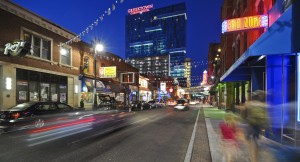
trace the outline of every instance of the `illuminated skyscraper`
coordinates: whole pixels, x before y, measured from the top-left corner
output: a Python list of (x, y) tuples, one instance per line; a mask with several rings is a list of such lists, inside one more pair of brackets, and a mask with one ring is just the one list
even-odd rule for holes
[(153, 9), (154, 5), (143, 6), (127, 10), (129, 14), (126, 17), (126, 57), (132, 65), (139, 69), (141, 74), (149, 74), (157, 76), (161, 76), (184, 77), (184, 70), (179, 70), (173, 66), (182, 65), (184, 69), (184, 62), (186, 55), (186, 22), (187, 18), (186, 13), (186, 7), (185, 3), (181, 3), (161, 8)]

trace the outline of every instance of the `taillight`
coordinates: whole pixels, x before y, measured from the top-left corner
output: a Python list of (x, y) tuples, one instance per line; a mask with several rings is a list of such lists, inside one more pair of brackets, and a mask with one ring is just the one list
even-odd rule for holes
[(20, 113), (19, 112), (15, 112), (13, 113), (9, 116), (13, 119), (18, 119), (20, 117)]

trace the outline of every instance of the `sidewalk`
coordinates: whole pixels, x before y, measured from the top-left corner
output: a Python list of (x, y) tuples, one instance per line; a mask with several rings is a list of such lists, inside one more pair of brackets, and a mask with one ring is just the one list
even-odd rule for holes
[[(208, 105), (204, 105), (200, 108), (203, 108), (204, 110), (205, 119), (209, 144), (212, 160), (212, 162), (225, 162), (225, 157), (223, 152), (222, 149), (220, 138), (220, 133), (219, 124), (223, 119), (223, 118), (226, 113), (225, 111)], [(272, 146), (275, 145), (271, 143), (265, 138), (261, 138), (258, 143), (259, 147), (258, 162), (273, 162), (277, 161), (274, 158), (273, 153), (276, 152), (276, 147), (271, 148), (270, 145)], [(239, 148), (237, 152), (238, 156), (236, 160), (233, 162), (250, 162), (250, 158), (249, 153), (248, 144), (246, 141), (244, 142), (239, 143)], [(281, 146), (276, 146), (279, 147)]]

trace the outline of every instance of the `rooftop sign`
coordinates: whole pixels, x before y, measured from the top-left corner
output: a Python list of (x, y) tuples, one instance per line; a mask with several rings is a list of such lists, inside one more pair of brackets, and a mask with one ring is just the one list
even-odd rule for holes
[(128, 12), (131, 16), (132, 15), (136, 14), (150, 11), (151, 8), (153, 8), (153, 4), (151, 4), (149, 5), (143, 6), (135, 8), (129, 9), (128, 8)]
[(258, 15), (254, 16), (244, 17), (233, 19), (224, 20), (222, 24), (222, 33), (236, 31), (252, 29), (267, 27), (268, 27), (268, 16), (266, 15)]

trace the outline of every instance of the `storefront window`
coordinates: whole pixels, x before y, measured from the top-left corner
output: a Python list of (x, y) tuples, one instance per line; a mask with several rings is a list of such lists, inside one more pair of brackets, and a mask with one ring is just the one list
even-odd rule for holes
[(60, 102), (65, 103), (67, 102), (67, 86), (61, 85), (60, 85), (59, 89), (60, 87)]
[(16, 86), (17, 92), (17, 103), (22, 103), (28, 101), (28, 82), (26, 81), (17, 81), (17, 88)]
[(40, 84), (41, 90), (40, 89), (41, 97), (41, 101), (49, 101), (49, 94), (50, 90), (49, 92), (50, 86), (50, 84), (48, 83), (42, 83)]
[(39, 101), (38, 85), (38, 82), (34, 81), (30, 81), (29, 84), (29, 101)]
[(57, 102), (58, 101), (62, 102), (67, 103), (67, 90), (68, 78), (64, 76), (53, 75), (45, 73), (43, 73), (21, 69), (17, 69), (17, 76), (16, 95), (16, 99), (17, 103), (21, 103), (29, 101), (53, 101)]
[(51, 101), (55, 101), (54, 102), (58, 101), (58, 97), (57, 84), (53, 83), (51, 83)]
[(40, 100), (39, 93), (39, 85), (38, 80), (39, 82), (39, 76), (40, 76), (38, 72), (33, 72), (33, 71), (29, 73), (29, 98), (30, 96), (29, 100), (32, 101), (38, 101)]

